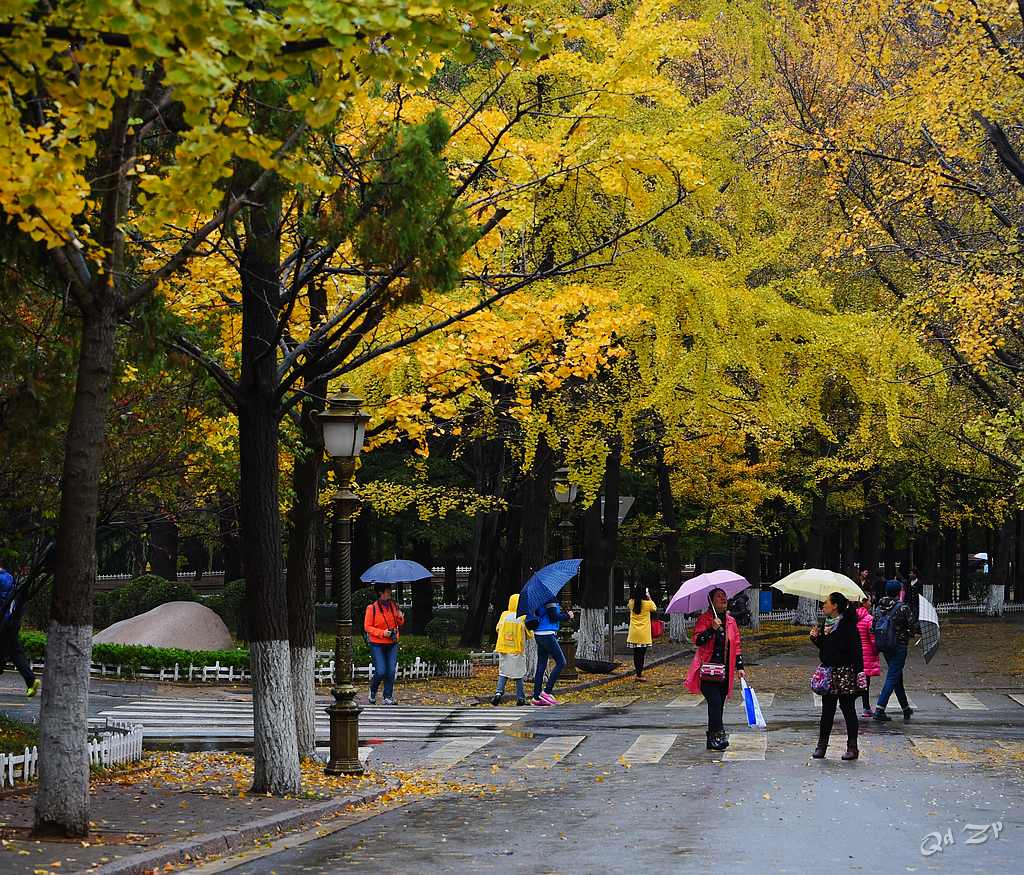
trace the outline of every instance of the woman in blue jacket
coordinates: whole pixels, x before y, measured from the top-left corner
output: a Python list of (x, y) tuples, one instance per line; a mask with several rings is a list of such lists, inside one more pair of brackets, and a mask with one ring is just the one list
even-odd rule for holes
[[(571, 621), (574, 617), (573, 612), (563, 613), (557, 602), (551, 601), (535, 612), (527, 626), (533, 629), (538, 652), (533, 694), (532, 705), (539, 706), (550, 706), (559, 704), (551, 693), (565, 664), (565, 658), (558, 641), (557, 635), (561, 621), (567, 618)], [(543, 690), (544, 675), (549, 658), (553, 660), (554, 664)]]

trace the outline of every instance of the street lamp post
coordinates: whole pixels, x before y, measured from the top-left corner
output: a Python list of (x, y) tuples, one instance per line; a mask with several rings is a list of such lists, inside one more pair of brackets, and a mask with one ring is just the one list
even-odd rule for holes
[[(552, 480), (555, 500), (559, 506), (562, 518), (559, 527), (562, 543), (562, 559), (572, 559), (572, 539), (573, 525), (571, 519), (572, 508), (579, 488), (568, 480), (568, 469), (564, 467), (556, 471)], [(561, 624), (559, 630), (559, 643), (566, 660), (561, 677), (570, 680), (579, 678), (576, 663), (576, 643), (574, 639), (571, 621), (566, 618)], [(562, 588), (561, 597), (563, 612), (567, 614), (572, 609), (573, 597), (572, 580)]]
[(336, 489), (331, 498), (339, 524), (338, 555), (332, 558), (332, 585), (336, 597), (335, 673), (332, 691), (334, 702), (328, 709), (330, 732), (330, 758), (325, 770), (329, 775), (362, 774), (363, 768), (358, 756), (358, 720), (361, 710), (355, 702), (356, 690), (352, 680), (352, 631), (351, 562), (352, 520), (358, 506), (358, 499), (351, 489), (356, 460), (362, 448), (368, 416), (361, 408), (362, 400), (350, 392), (347, 387), (342, 387), (337, 394), (328, 399), (327, 406), (317, 417), (322, 427), (325, 449), (333, 464), (336, 478)]

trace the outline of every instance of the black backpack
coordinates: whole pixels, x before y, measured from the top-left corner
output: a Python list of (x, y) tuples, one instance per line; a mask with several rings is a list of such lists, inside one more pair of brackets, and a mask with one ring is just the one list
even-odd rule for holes
[(877, 614), (874, 618), (872, 625), (872, 632), (875, 638), (876, 647), (882, 652), (895, 650), (898, 645), (898, 631), (897, 615), (901, 606), (898, 602), (886, 612)]

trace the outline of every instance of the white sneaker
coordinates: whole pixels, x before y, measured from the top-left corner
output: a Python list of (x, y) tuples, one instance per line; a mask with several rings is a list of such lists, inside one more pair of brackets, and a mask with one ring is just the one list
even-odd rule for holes
[(383, 698), (383, 705), (397, 705), (398, 703), (396, 699), (390, 698)]
[(376, 697), (368, 697), (367, 703), (370, 705), (376, 705), (377, 703)]

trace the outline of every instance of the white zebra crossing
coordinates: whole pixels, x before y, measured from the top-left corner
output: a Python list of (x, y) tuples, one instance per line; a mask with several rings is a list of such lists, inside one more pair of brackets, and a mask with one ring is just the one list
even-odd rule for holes
[(1024, 706), (1024, 695), (1020, 694), (1008, 694), (1009, 698), (1016, 702), (1018, 704)]
[[(146, 739), (178, 740), (245, 741), (253, 739), (253, 709), (250, 701), (219, 699), (171, 699), (150, 697), (141, 699), (101, 712), (99, 716), (143, 724)], [(522, 709), (433, 708), (410, 706), (365, 706), (359, 718), (360, 737), (393, 740), (424, 738), (452, 738), (468, 736), (495, 736), (524, 717)], [(329, 735), (329, 720), (326, 709), (332, 700), (322, 699), (317, 701), (315, 720), (317, 740), (327, 739)]]
[(569, 754), (585, 740), (586, 736), (554, 736), (546, 739), (517, 761), (514, 767), (527, 769), (536, 768), (551, 768)]
[(493, 736), (471, 736), (451, 740), (433, 752), (425, 760), (422, 766), (431, 771), (446, 771), (493, 740)]
[(695, 707), (701, 704), (705, 701), (703, 696), (697, 695), (683, 695), (673, 700), (667, 704), (666, 708), (684, 708)]
[(760, 731), (756, 732), (732, 733), (729, 737), (729, 748), (722, 753), (722, 761), (758, 761), (765, 760), (766, 756), (768, 737), (768, 732)]
[(944, 693), (945, 697), (957, 708), (961, 710), (988, 710), (988, 707), (979, 700), (973, 694), (967, 693)]
[(658, 763), (675, 742), (678, 736), (674, 734), (641, 734), (619, 760), (625, 765), (652, 764)]

